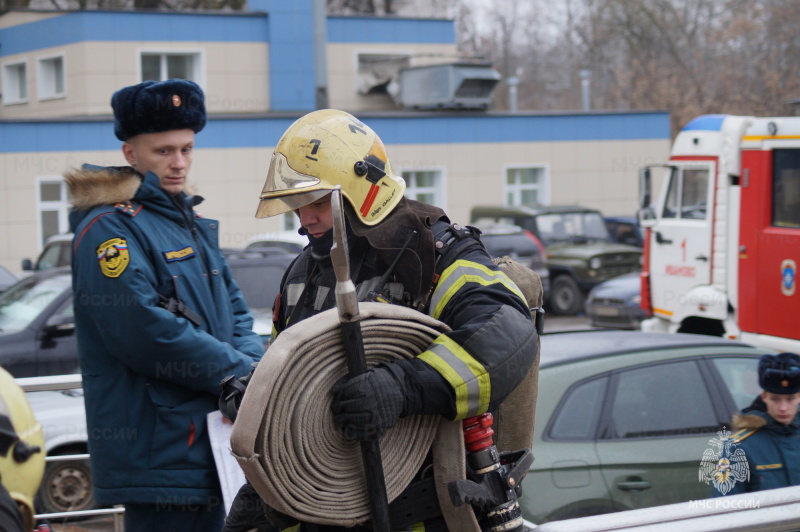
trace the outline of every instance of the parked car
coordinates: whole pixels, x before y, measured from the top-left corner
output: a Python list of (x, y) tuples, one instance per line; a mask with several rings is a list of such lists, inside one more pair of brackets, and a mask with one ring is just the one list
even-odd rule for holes
[(250, 250), (234, 251), (225, 251), (224, 253), (235, 280), (239, 286), (254, 318), (254, 331), (261, 335), (266, 348), (271, 336), (272, 328), (272, 307), (279, 290), (280, 282), (284, 273), (297, 254), (281, 248), (256, 248)]
[(0, 295), (0, 364), (16, 378), (77, 373), (78, 368), (77, 347), (74, 331), (74, 320), (70, 268), (61, 267), (41, 271), (20, 280)]
[(73, 233), (67, 233), (53, 236), (47, 239), (43, 248), (36, 260), (35, 263), (27, 258), (22, 260), (22, 271), (41, 271), (58, 267), (71, 266), (72, 241), (73, 237)]
[[(84, 454), (88, 453), (83, 391), (78, 390), (31, 392), (26, 394), (35, 416), (42, 426), (45, 439), (45, 450), (48, 456)], [(46, 513), (89, 510), (97, 507), (93, 494), (93, 488), (89, 461), (85, 459), (48, 462), (42, 480), (36, 499), (37, 512)]]
[(634, 272), (611, 279), (598, 285), (591, 290), (586, 300), (585, 311), (591, 326), (600, 327), (626, 329), (639, 329), (641, 321), (647, 317), (647, 313), (640, 307), (641, 297), (641, 281), (639, 272)]
[(16, 276), (10, 272), (4, 267), (0, 265), (0, 294), (6, 290), (18, 280)]
[(644, 243), (644, 236), (636, 217), (632, 216), (605, 216), (605, 223), (612, 241), (619, 243), (631, 245), (638, 247), (643, 247)]
[(686, 334), (646, 333), (635, 331), (597, 330), (590, 331), (546, 334), (542, 337), (535, 437), (532, 447), (535, 459), (524, 482), (520, 503), (526, 520), (537, 523), (708, 498), (712, 488), (699, 480), (699, 468), (710, 439), (731, 424), (731, 414), (750, 404), (759, 393), (757, 370), (759, 355), (770, 351), (721, 338)]
[(545, 301), (549, 295), (549, 272), (545, 263), (545, 254), (543, 245), (533, 234), (517, 226), (509, 225), (497, 225), (493, 224), (477, 227), (482, 231), (481, 240), (490, 256), (494, 258), (506, 256), (535, 271), (541, 279)]
[(474, 226), (489, 223), (501, 223), (517, 225), (534, 234), (545, 245), (547, 266), (549, 271), (551, 292), (548, 302), (551, 310), (558, 314), (573, 315), (582, 312), (587, 292), (596, 285), (611, 278), (640, 269), (641, 265), (642, 250), (636, 247), (612, 242), (601, 213), (596, 210), (578, 206), (545, 206), (533, 208), (519, 206), (511, 207), (476, 206), (471, 211), (471, 220)]
[(279, 231), (281, 232), (266, 233), (260, 234), (248, 240), (245, 246), (245, 250), (251, 250), (265, 248), (281, 248), (296, 255), (300, 253), (309, 243), (308, 238), (299, 234), (295, 231)]

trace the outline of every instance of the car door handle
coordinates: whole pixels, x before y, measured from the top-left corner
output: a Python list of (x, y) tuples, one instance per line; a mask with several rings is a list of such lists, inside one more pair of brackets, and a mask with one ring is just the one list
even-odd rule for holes
[(696, 260), (701, 261), (707, 262), (708, 261), (708, 257), (704, 255), (699, 255), (695, 257)]
[(636, 491), (648, 489), (651, 487), (651, 483), (643, 480), (633, 481), (618, 482), (617, 485), (618, 488), (624, 491)]
[(672, 240), (663, 238), (662, 234), (661, 233), (657, 231), (655, 234), (655, 239), (658, 244), (672, 244), (673, 242)]

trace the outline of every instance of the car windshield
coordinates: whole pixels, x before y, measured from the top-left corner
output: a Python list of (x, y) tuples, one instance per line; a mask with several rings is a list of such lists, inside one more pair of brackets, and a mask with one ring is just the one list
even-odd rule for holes
[(25, 328), (71, 284), (71, 279), (69, 275), (44, 278), (31, 277), (15, 285), (0, 296), (0, 332), (15, 332)]
[(536, 217), (539, 235), (544, 241), (545, 245), (557, 242), (572, 242), (592, 240), (609, 241), (609, 235), (604, 220), (598, 212), (575, 212), (571, 213), (562, 213), (542, 214)]

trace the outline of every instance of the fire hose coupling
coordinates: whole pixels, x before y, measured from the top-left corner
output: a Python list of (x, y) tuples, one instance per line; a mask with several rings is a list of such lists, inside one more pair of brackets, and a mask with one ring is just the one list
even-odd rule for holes
[(533, 456), (529, 448), (511, 452), (499, 452), (491, 439), (494, 432), (492, 428), (493, 418), (489, 412), (463, 421), (463, 427), (468, 463), (472, 471), (468, 479), (451, 482), (448, 486), (451, 500), (456, 507), (468, 503), (483, 511), (488, 529), (492, 532), (521, 532), (523, 528), (523, 521), (517, 497), (521, 494), (521, 482), (533, 461)]

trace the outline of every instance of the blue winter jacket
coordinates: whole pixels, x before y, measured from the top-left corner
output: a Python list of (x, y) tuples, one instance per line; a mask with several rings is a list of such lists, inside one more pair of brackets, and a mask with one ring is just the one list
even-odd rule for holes
[[(759, 398), (739, 415), (735, 416), (733, 426), (737, 431), (731, 437), (744, 452), (749, 470), (749, 480), (735, 483), (728, 495), (800, 485), (800, 412), (788, 426), (778, 422), (767, 414), (765, 405)], [(721, 496), (718, 491), (714, 489), (714, 496)]]
[(220, 380), (229, 375), (245, 376), (264, 352), (261, 338), (252, 331), (252, 317), (218, 247), (218, 222), (194, 215), (192, 198), (182, 194), (172, 198), (160, 187), (158, 177), (151, 173), (143, 177), (129, 168), (104, 168), (87, 166), (66, 176), (76, 206), (69, 218), (74, 234), (72, 262), (75, 318), (85, 399), (92, 470), (96, 500), (102, 504), (134, 503), (199, 504), (221, 495), (207, 432), (206, 415), (217, 408)]

